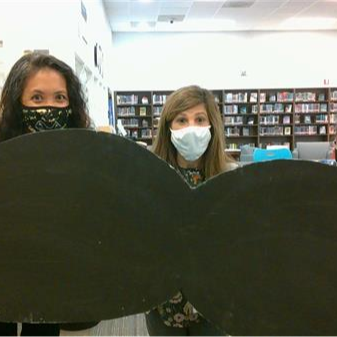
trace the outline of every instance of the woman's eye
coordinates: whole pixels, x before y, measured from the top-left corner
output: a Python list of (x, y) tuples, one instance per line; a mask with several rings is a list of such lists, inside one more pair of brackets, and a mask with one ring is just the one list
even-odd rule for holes
[(60, 94), (56, 96), (56, 100), (61, 101), (67, 101), (68, 100), (67, 96), (63, 95), (64, 94)]
[(34, 95), (30, 98), (35, 102), (41, 102), (42, 100), (42, 96), (40, 95)]
[(182, 124), (187, 121), (183, 118), (178, 118), (176, 121), (177, 123)]
[(197, 123), (201, 124), (205, 122), (206, 119), (202, 117), (198, 117), (200, 118), (197, 118)]

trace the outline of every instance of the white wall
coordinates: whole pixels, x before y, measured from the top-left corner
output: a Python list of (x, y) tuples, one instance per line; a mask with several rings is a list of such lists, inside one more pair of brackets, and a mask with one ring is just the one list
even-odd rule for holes
[[(112, 34), (105, 12), (103, 5), (101, 0), (82, 0), (86, 8), (88, 17), (86, 23), (80, 18), (78, 29), (78, 35), (76, 41), (76, 57), (80, 59), (85, 65), (87, 73), (87, 81), (89, 104), (90, 115), (97, 126), (105, 125), (109, 125), (108, 114), (108, 86), (113, 92), (113, 89), (109, 80), (111, 77), (109, 63), (112, 51)], [(99, 73), (98, 69), (94, 66), (94, 48), (96, 44), (101, 45), (104, 54), (103, 65), (103, 78)], [(81, 37), (84, 33), (87, 43), (86, 45)]]
[(17, 59), (22, 56), (25, 50), (44, 49), (49, 49), (50, 53), (60, 58), (73, 67), (75, 59), (71, 56), (74, 50), (74, 43), (76, 36), (76, 31), (77, 21), (73, 19), (78, 17), (75, 16), (78, 5), (78, 1), (41, 1), (0, 1), (0, 37), (4, 42), (5, 63), (7, 72)]
[[(105, 77), (100, 75), (94, 65), (94, 44), (99, 43), (103, 50), (106, 62), (110, 59), (112, 43), (111, 32), (101, 0), (82, 0), (87, 10), (87, 20), (86, 24), (81, 16), (81, 0), (34, 0), (30, 1), (6, 0), (0, 0), (0, 40), (3, 40), (3, 47), (0, 54), (0, 63), (6, 75), (18, 58), (22, 57), (24, 50), (48, 49), (50, 53), (69, 64), (75, 70), (79, 69), (76, 60), (80, 62), (91, 75), (88, 81), (88, 99), (90, 115), (96, 125), (108, 125), (108, 96), (107, 92), (109, 73), (109, 67), (105, 66)], [(84, 44), (81, 34), (85, 35), (88, 44)]]
[[(328, 79), (330, 86), (337, 86), (337, 69), (335, 60), (337, 53), (337, 32), (232, 32), (230, 33), (113, 33), (113, 40), (113, 78), (117, 90), (173, 90), (185, 85), (198, 84), (210, 89), (309, 87), (324, 86), (324, 79)], [(246, 71), (247, 76), (241, 77), (241, 71)]]

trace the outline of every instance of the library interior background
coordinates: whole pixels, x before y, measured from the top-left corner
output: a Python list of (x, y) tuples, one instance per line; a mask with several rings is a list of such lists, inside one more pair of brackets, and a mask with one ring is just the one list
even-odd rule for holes
[[(114, 133), (129, 138), (150, 149), (156, 136), (162, 109), (170, 93), (182, 87), (194, 84), (212, 90), (222, 116), (226, 140), (226, 151), (242, 166), (256, 161), (256, 149), (274, 151), (278, 149), (288, 149), (292, 160), (302, 159), (335, 165), (335, 147), (337, 115), (337, 0), (180, 0), (134, 0), (8, 1), (0, 0), (0, 92), (11, 67), (22, 55), (36, 50), (56, 56), (72, 67), (83, 85), (88, 102), (90, 116), (98, 130)], [(135, 328), (130, 334), (146, 333)]]
[[(223, 118), (227, 147), (226, 151), (239, 161), (243, 147), (245, 151), (241, 159), (247, 161), (246, 152), (253, 148), (288, 147), (292, 152), (297, 149), (297, 143), (332, 143), (336, 134), (337, 94), (337, 72), (335, 64), (337, 29), (336, 13), (337, 2), (328, 0), (279, 0), (273, 1), (257, 0), (197, 1), (114, 1), (73, 1), (69, 2), (43, 1), (0, 1), (0, 90), (10, 68), (21, 55), (30, 51), (39, 50), (54, 55), (69, 64), (76, 71), (85, 89), (89, 105), (89, 113), (96, 127), (125, 135), (150, 147), (156, 135), (162, 107), (171, 92), (183, 86), (197, 84), (210, 90), (214, 93)], [(19, 27), (11, 24), (13, 16), (20, 22)], [(40, 13), (38, 19), (30, 21), (36, 10)], [(62, 25), (57, 24), (62, 17)]]

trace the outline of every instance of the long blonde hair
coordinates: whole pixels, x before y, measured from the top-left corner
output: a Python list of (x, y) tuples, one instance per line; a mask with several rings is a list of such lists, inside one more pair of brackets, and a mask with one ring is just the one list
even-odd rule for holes
[(204, 104), (211, 126), (211, 133), (212, 137), (205, 153), (203, 154), (200, 168), (203, 172), (206, 179), (216, 175), (225, 171), (229, 168), (229, 163), (234, 161), (225, 153), (225, 143), (224, 126), (218, 106), (212, 93), (206, 89), (194, 85), (181, 88), (171, 94), (164, 105), (159, 124), (158, 132), (153, 147), (153, 152), (174, 167), (178, 169), (177, 156), (177, 151), (171, 141), (171, 136), (170, 127), (173, 120), (178, 114), (200, 104)]

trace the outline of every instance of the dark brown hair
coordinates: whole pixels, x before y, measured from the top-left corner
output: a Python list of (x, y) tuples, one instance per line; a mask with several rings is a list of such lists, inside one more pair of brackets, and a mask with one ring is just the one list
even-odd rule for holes
[(22, 106), (21, 99), (28, 78), (44, 68), (50, 68), (60, 73), (64, 78), (66, 82), (69, 100), (69, 105), (72, 111), (70, 123), (69, 127), (74, 128), (88, 128), (90, 124), (86, 102), (80, 81), (71, 68), (64, 62), (52, 56), (35, 52), (23, 56), (14, 64), (9, 73), (3, 87), (0, 102), (0, 141), (12, 138), (20, 135), (24, 133), (22, 122)]

